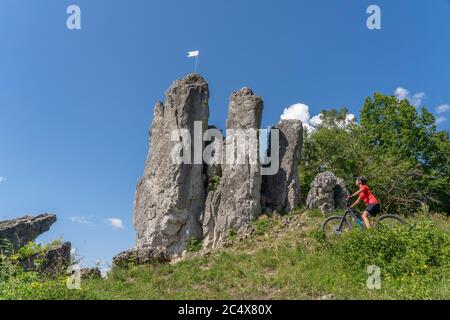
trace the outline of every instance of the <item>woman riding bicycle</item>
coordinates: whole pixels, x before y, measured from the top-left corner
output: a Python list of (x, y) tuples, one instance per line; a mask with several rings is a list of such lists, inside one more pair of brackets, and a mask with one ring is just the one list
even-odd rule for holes
[(371, 225), (369, 217), (377, 215), (380, 211), (381, 207), (379, 202), (375, 196), (371, 192), (367, 184), (367, 179), (364, 177), (358, 177), (355, 184), (359, 187), (359, 191), (348, 197), (348, 200), (359, 195), (357, 201), (349, 208), (353, 209), (359, 204), (362, 199), (367, 206), (367, 207), (363, 214), (362, 213), (362, 218), (367, 228), (370, 229)]

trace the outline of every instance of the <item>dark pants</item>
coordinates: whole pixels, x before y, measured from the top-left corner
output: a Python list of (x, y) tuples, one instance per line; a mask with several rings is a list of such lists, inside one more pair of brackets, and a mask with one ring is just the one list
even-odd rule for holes
[(376, 216), (381, 210), (381, 206), (378, 204), (369, 204), (366, 209), (365, 211), (369, 213), (372, 217)]

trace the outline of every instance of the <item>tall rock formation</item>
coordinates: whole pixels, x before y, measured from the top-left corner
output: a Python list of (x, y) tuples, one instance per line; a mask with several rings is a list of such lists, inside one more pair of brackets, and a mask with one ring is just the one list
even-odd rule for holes
[[(176, 258), (182, 254), (191, 238), (202, 239), (202, 229), (200, 217), (204, 209), (206, 194), (206, 185), (204, 179), (204, 166), (202, 162), (194, 164), (194, 122), (200, 122), (200, 131), (197, 137), (201, 139), (204, 131), (208, 130), (209, 107), (208, 103), (209, 95), (208, 83), (199, 74), (190, 74), (185, 78), (175, 81), (166, 93), (165, 105), (159, 102), (155, 106), (153, 122), (150, 132), (150, 146), (143, 178), (139, 181), (135, 195), (134, 216), (134, 223), (137, 230), (137, 245), (135, 250), (157, 255), (159, 259), (162, 251), (167, 258)], [(187, 150), (178, 150), (176, 154), (184, 156), (191, 156), (192, 164), (175, 162), (173, 156), (177, 146), (181, 142), (171, 142), (174, 134), (186, 143), (186, 139), (191, 139), (191, 144)], [(183, 130), (188, 132), (190, 138), (184, 135)], [(203, 148), (202, 141), (199, 149)]]
[[(257, 96), (248, 88), (244, 88), (232, 94), (230, 99), (227, 126), (227, 138), (225, 144), (225, 161), (221, 168), (222, 176), (216, 190), (212, 190), (208, 195), (206, 202), (203, 220), (204, 248), (208, 249), (220, 246), (227, 238), (231, 232), (241, 235), (247, 234), (251, 229), (250, 222), (259, 216), (261, 212), (261, 171), (259, 159), (259, 148), (258, 131), (261, 125), (263, 106), (263, 99)], [(256, 142), (256, 148), (252, 148), (252, 142)], [(239, 146), (233, 150), (232, 146)]]
[[(137, 230), (137, 243), (134, 248), (116, 256), (113, 261), (114, 266), (126, 266), (131, 263), (146, 264), (154, 261), (169, 262), (184, 256), (190, 239), (202, 239), (205, 251), (225, 245), (230, 235), (245, 237), (253, 231), (252, 223), (262, 212), (262, 205), (267, 205), (281, 211), (290, 211), (298, 205), (300, 199), (297, 166), (302, 148), (303, 130), (301, 121), (282, 121), (277, 128), (281, 131), (280, 159), (281, 169), (277, 174), (264, 180), (264, 198), (262, 194), (263, 180), (261, 172), (259, 133), (263, 109), (263, 100), (246, 87), (232, 94), (230, 98), (225, 142), (222, 134), (213, 126), (208, 126), (209, 109), (208, 105), (209, 91), (207, 82), (199, 74), (193, 74), (176, 81), (166, 93), (166, 103), (158, 102), (155, 107), (153, 123), (150, 132), (150, 144), (144, 175), (137, 185), (134, 207), (134, 223)], [(184, 142), (190, 141), (192, 145), (180, 148), (180, 141), (172, 142), (174, 136)], [(194, 164), (186, 163), (187, 158), (194, 160)], [(174, 161), (184, 157), (184, 162)]]
[[(280, 168), (276, 175), (263, 176), (263, 205), (268, 208), (281, 212), (290, 212), (300, 204), (300, 185), (298, 171), (298, 165), (300, 160), (303, 143), (303, 125), (301, 121), (297, 120), (282, 120), (280, 124), (271, 129), (279, 129), (279, 158)], [(270, 140), (269, 136), (269, 150), (271, 150)]]

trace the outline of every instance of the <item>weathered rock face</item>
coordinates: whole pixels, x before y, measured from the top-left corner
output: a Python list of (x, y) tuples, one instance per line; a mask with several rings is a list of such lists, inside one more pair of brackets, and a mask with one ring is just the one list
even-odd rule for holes
[(325, 172), (317, 175), (312, 184), (311, 183), (311, 188), (307, 198), (307, 205), (309, 209), (319, 208), (324, 213), (331, 212), (338, 208), (345, 208), (347, 202), (346, 197), (348, 196), (348, 192), (342, 179), (337, 178), (332, 172)]
[(334, 198), (335, 208), (345, 208), (348, 206), (347, 201), (347, 197), (350, 195), (345, 183), (346, 182), (342, 179), (337, 177), (337, 181), (336, 186), (334, 192)]
[[(179, 130), (187, 129), (193, 140), (194, 122), (201, 121), (199, 139), (208, 128), (209, 106), (208, 107), (209, 91), (208, 84), (199, 74), (192, 74), (175, 82), (166, 93), (166, 101), (164, 105), (160, 102), (155, 105), (153, 122), (150, 133), (150, 146), (143, 178), (139, 181), (135, 195), (134, 216), (134, 223), (137, 230), (137, 250), (148, 247), (153, 248), (164, 248), (169, 256), (174, 258), (179, 256), (186, 249), (188, 240), (192, 238), (202, 238), (202, 231), (200, 217), (204, 209), (206, 194), (206, 184), (204, 180), (204, 164), (173, 163), (173, 154), (174, 146), (180, 143), (170, 141), (173, 133), (179, 132), (179, 137), (184, 134)], [(191, 155), (194, 162), (194, 140), (189, 148), (183, 155)]]
[[(263, 177), (263, 191), (264, 201), (263, 205), (273, 210), (280, 212), (290, 212), (300, 204), (300, 185), (298, 171), (298, 164), (300, 160), (303, 143), (303, 125), (301, 121), (297, 120), (283, 120), (278, 126), (271, 128), (279, 130), (280, 141), (279, 160), (280, 168), (277, 174)], [(269, 151), (270, 149), (270, 138), (269, 136)]]
[[(134, 222), (138, 234), (136, 247), (120, 254), (114, 258), (114, 265), (123, 266), (132, 263), (142, 264), (154, 262), (168, 262), (183, 258), (191, 238), (203, 239), (204, 252), (225, 245), (231, 234), (238, 237), (245, 237), (253, 231), (252, 223), (262, 212), (262, 205), (271, 207), (279, 211), (291, 211), (299, 204), (300, 198), (299, 182), (297, 167), (301, 152), (303, 139), (303, 127), (300, 121), (282, 121), (278, 127), (281, 132), (280, 161), (281, 169), (275, 176), (269, 177), (264, 181), (264, 191), (259, 158), (259, 136), (264, 102), (247, 87), (231, 95), (228, 115), (226, 141), (222, 140), (222, 135), (209, 131), (205, 138), (207, 142), (194, 143), (195, 147), (183, 148), (182, 157), (193, 156), (195, 149), (200, 148), (200, 159), (202, 154), (213, 156), (220, 154), (217, 163), (201, 159), (193, 164), (174, 162), (173, 155), (179, 152), (173, 147), (180, 143), (170, 141), (174, 132), (180, 131), (184, 142), (188, 139), (181, 131), (186, 128), (189, 137), (194, 135), (201, 137), (206, 129), (216, 129), (208, 124), (209, 111), (208, 102), (209, 94), (208, 85), (202, 77), (196, 74), (192, 74), (175, 82), (167, 92), (165, 104), (159, 102), (155, 107), (153, 123), (150, 132), (150, 145), (143, 178), (139, 181), (135, 195)], [(201, 121), (200, 128), (194, 123)]]
[(164, 247), (154, 247), (145, 246), (143, 247), (135, 248), (121, 253), (113, 258), (113, 266), (125, 268), (131, 265), (140, 265), (149, 264), (154, 262), (161, 263), (165, 263), (170, 262), (173, 258), (168, 250)]
[(36, 217), (27, 216), (13, 220), (0, 222), (0, 249), (7, 251), (13, 250), (14, 251), (34, 240), (43, 233), (47, 232), (50, 228), (57, 220), (56, 215), (52, 214), (44, 214)]
[[(66, 242), (62, 244), (52, 248), (47, 251), (41, 253), (37, 253), (24, 260), (20, 262), (25, 271), (31, 271), (36, 270), (41, 272), (54, 274), (64, 272), (71, 263), (71, 242)], [(39, 261), (39, 264), (36, 263)]]
[[(230, 101), (227, 125), (228, 132), (226, 141), (225, 156), (227, 160), (222, 166), (222, 176), (216, 190), (209, 192), (206, 202), (203, 220), (204, 249), (220, 247), (232, 231), (241, 236), (252, 232), (250, 222), (261, 214), (261, 176), (259, 158), (259, 144), (257, 131), (261, 125), (263, 106), (263, 100), (246, 87), (232, 94)], [(256, 142), (256, 149), (251, 147), (251, 143), (244, 143), (244, 140)], [(239, 145), (239, 151), (229, 149), (233, 146)], [(230, 153), (234, 153), (234, 161), (229, 162), (233, 158)], [(238, 130), (233, 132), (228, 130)]]
[(47, 272), (52, 272), (63, 271), (70, 265), (71, 261), (71, 250), (72, 246), (70, 242), (66, 242), (50, 250), (46, 253), (44, 261), (40, 269)]

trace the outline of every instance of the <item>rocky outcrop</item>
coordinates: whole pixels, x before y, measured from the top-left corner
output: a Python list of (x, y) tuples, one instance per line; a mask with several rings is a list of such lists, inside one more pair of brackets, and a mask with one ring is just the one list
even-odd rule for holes
[[(290, 212), (300, 204), (300, 185), (298, 171), (298, 166), (300, 159), (303, 143), (303, 125), (301, 121), (297, 120), (282, 120), (280, 124), (271, 129), (279, 130), (279, 158), (280, 168), (277, 174), (263, 177), (263, 184), (262, 191), (264, 199), (263, 206), (278, 212)], [(271, 150), (270, 143), (271, 140), (269, 136), (269, 150)]]
[(166, 247), (155, 247), (145, 246), (143, 247), (135, 248), (121, 253), (113, 258), (113, 266), (116, 267), (125, 268), (132, 265), (141, 265), (153, 263), (166, 263), (172, 261), (173, 257)]
[(339, 208), (346, 208), (348, 192), (344, 182), (342, 179), (338, 178), (331, 172), (325, 172), (317, 175), (311, 185), (310, 191), (308, 195), (306, 204), (309, 209), (319, 208), (323, 213), (331, 212)]
[(66, 242), (62, 244), (49, 250), (46, 254), (42, 266), (41, 264), (41, 269), (45, 272), (50, 272), (65, 271), (68, 266), (70, 265), (71, 261), (71, 249), (72, 247), (70, 242)]
[(102, 278), (102, 274), (100, 269), (97, 267), (93, 268), (87, 268), (81, 269), (81, 279), (84, 280), (97, 280)]
[(61, 244), (45, 250), (41, 252), (36, 253), (20, 262), (25, 271), (39, 271), (45, 273), (49, 273), (54, 274), (64, 272), (71, 263), (71, 242), (66, 242)]
[[(209, 109), (208, 105), (209, 91), (207, 82), (199, 74), (192, 74), (175, 82), (167, 92), (165, 103), (156, 103), (150, 134), (150, 143), (144, 175), (137, 185), (134, 207), (134, 222), (137, 232), (137, 242), (135, 248), (120, 254), (114, 258), (114, 266), (175, 261), (184, 257), (192, 238), (203, 241), (203, 253), (226, 244), (230, 237), (245, 237), (253, 232), (252, 221), (262, 214), (262, 205), (284, 212), (292, 211), (300, 203), (300, 190), (297, 166), (302, 148), (303, 130), (301, 121), (282, 121), (277, 128), (281, 131), (280, 159), (281, 169), (275, 176), (263, 180), (261, 164), (259, 160), (259, 136), (264, 102), (247, 87), (232, 94), (230, 98), (225, 140), (215, 127), (208, 125)], [(193, 145), (179, 147), (181, 142), (191, 141)], [(180, 141), (171, 142), (174, 134)], [(196, 141), (203, 136), (206, 143)], [(202, 134), (209, 129), (207, 136)], [(194, 161), (193, 165), (185, 160)]]
[[(202, 229), (200, 217), (204, 209), (206, 194), (206, 186), (204, 175), (204, 166), (202, 162), (195, 164), (182, 163), (173, 161), (175, 157), (190, 157), (194, 163), (194, 141), (184, 150), (173, 154), (180, 142), (187, 143), (188, 139), (193, 137), (195, 122), (200, 122), (199, 132), (195, 133), (201, 138), (203, 133), (208, 127), (209, 108), (208, 104), (209, 90), (207, 82), (198, 74), (191, 74), (181, 80), (175, 81), (166, 94), (165, 104), (160, 102), (155, 105), (153, 122), (150, 132), (150, 146), (143, 178), (139, 181), (135, 195), (134, 216), (134, 222), (137, 232), (137, 242), (136, 251), (148, 254), (154, 254), (151, 250), (147, 252), (145, 248), (163, 248), (167, 255), (174, 258), (180, 256), (187, 246), (188, 241), (192, 238), (202, 239)], [(178, 142), (172, 142), (174, 133), (181, 140)], [(200, 149), (204, 145), (200, 141)], [(186, 133), (192, 136), (187, 138)]]
[(232, 94), (230, 100), (227, 127), (227, 136), (225, 144), (225, 162), (222, 166), (222, 175), (216, 190), (212, 190), (207, 197), (203, 219), (204, 249), (220, 247), (232, 232), (239, 236), (245, 235), (251, 232), (250, 222), (261, 214), (261, 176), (258, 150), (252, 150), (252, 146), (258, 146), (258, 136), (257, 131), (261, 125), (263, 106), (263, 100), (257, 96), (248, 88), (244, 88)]
[[(34, 217), (27, 216), (13, 220), (0, 222), (0, 240), (2, 240), (0, 248), (3, 254), (8, 256), (22, 247), (33, 241), (42, 234), (48, 231), (53, 224), (58, 220), (55, 214), (44, 214)], [(49, 246), (44, 246), (36, 252), (29, 256), (18, 261), (25, 271), (36, 271), (53, 274), (57, 273), (64, 272), (71, 262), (71, 242), (66, 242), (56, 245)]]
[(18, 249), (22, 246), (27, 244), (31, 241), (33, 241), (42, 234), (48, 231), (53, 224), (58, 220), (55, 214), (44, 214), (36, 217), (27, 216), (12, 220), (0, 222), (0, 249), (6, 252), (16, 251)]

